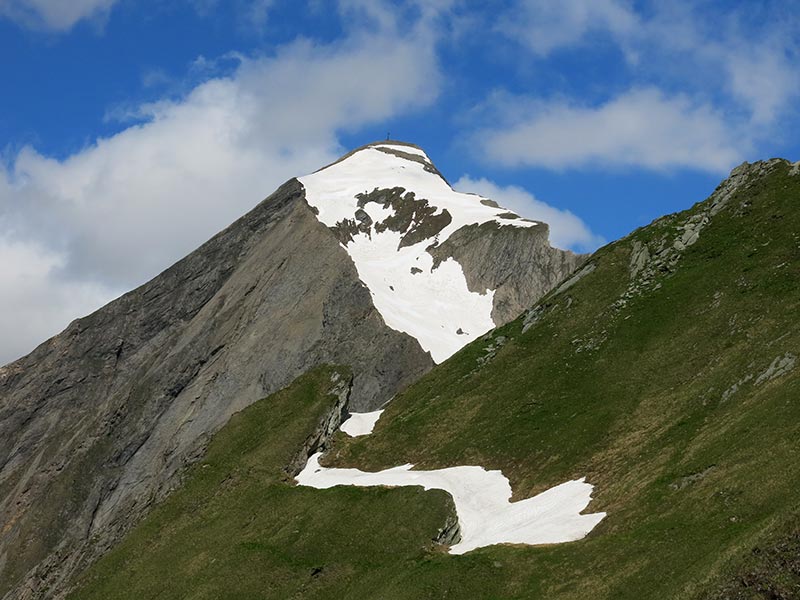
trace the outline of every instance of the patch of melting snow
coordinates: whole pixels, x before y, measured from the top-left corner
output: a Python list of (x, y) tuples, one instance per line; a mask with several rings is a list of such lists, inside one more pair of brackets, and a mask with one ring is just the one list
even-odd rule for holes
[[(360, 233), (344, 246), (355, 264), (360, 278), (371, 292), (374, 304), (388, 326), (416, 338), (437, 363), (443, 362), (467, 343), (495, 327), (492, 317), (494, 290), (469, 291), (461, 264), (451, 258), (433, 269), (433, 259), (427, 249), (431, 244), (442, 244), (452, 233), (465, 226), (493, 221), (507, 227), (533, 227), (537, 222), (500, 218), (507, 210), (482, 204), (480, 196), (456, 192), (437, 174), (426, 171), (423, 164), (368, 147), (329, 167), (300, 179), (305, 189), (307, 202), (317, 210), (317, 218), (325, 225), (333, 227), (345, 220), (353, 220), (359, 207), (357, 195), (380, 189), (403, 188), (438, 209), (437, 214), (446, 209), (452, 217), (452, 222), (435, 236), (403, 248), (398, 247), (403, 234), (387, 229), (382, 232)], [(370, 201), (362, 209), (377, 224), (393, 214), (392, 210)], [(381, 143), (379, 147), (415, 154), (430, 162), (423, 150)]]
[(350, 415), (341, 425), (339, 429), (351, 437), (357, 437), (371, 434), (376, 424), (384, 410), (379, 410), (366, 413), (350, 413)]
[[(495, 325), (491, 317), (493, 305), (494, 291), (488, 290), (482, 294), (470, 292), (461, 265), (451, 257), (433, 270), (433, 257), (419, 245), (398, 248), (402, 234), (388, 230), (380, 234), (356, 236), (346, 248), (357, 267), (360, 277), (370, 290), (373, 301), (389, 327), (412, 335), (437, 363), (441, 363), (463, 347), (467, 341), (494, 329)], [(465, 337), (456, 333), (460, 329), (471, 337)], [(422, 272), (412, 273), (411, 267), (415, 267)]]
[(310, 457), (306, 466), (296, 479), (300, 485), (321, 489), (342, 485), (365, 487), (378, 486), (420, 486), (427, 490), (440, 489), (450, 494), (454, 500), (461, 533), (461, 540), (450, 548), (450, 554), (463, 554), (475, 549), (496, 544), (509, 543), (534, 545), (570, 542), (583, 538), (605, 517), (607, 513), (579, 514), (590, 504), (593, 487), (583, 479), (566, 482), (528, 499), (510, 503), (512, 492), (508, 479), (498, 470), (487, 471), (481, 467), (464, 466), (428, 471), (417, 471), (409, 464), (373, 473), (352, 469), (322, 467), (319, 463), (320, 452)]

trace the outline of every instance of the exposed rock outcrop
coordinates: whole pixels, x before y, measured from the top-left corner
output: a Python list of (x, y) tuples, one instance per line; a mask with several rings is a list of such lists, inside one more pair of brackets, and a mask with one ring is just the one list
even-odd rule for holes
[(499, 326), (511, 321), (530, 306), (532, 298), (540, 298), (555, 287), (581, 263), (585, 260), (586, 255), (581, 255), (551, 247), (549, 241), (549, 228), (547, 224), (541, 223), (529, 228), (504, 227), (493, 221), (477, 225), (470, 225), (457, 230), (443, 243), (428, 250), (434, 257), (434, 268), (451, 256), (462, 266), (470, 291), (481, 292), (487, 289), (495, 290), (491, 319)]
[(709, 198), (698, 206), (698, 210), (693, 212), (678, 222), (675, 215), (668, 215), (657, 220), (653, 225), (662, 225), (659, 229), (662, 233), (646, 243), (636, 239), (632, 243), (629, 269), (631, 281), (627, 291), (618, 301), (618, 307), (624, 307), (632, 299), (646, 290), (658, 289), (662, 284), (660, 280), (676, 271), (684, 252), (699, 240), (704, 230), (719, 213), (726, 209), (741, 211), (747, 206), (732, 206), (731, 202), (737, 193), (756, 184), (777, 167), (791, 163), (783, 159), (773, 159), (752, 163), (745, 162), (733, 169), (728, 178), (720, 183)]
[(292, 461), (284, 468), (285, 472), (290, 478), (294, 478), (306, 465), (310, 456), (318, 452), (323, 452), (328, 449), (332, 438), (341, 425), (347, 413), (347, 408), (352, 387), (352, 377), (346, 378), (341, 377), (338, 372), (334, 372), (331, 381), (331, 387), (327, 394), (336, 397), (336, 401), (330, 412), (323, 417), (314, 432), (304, 442), (301, 449)]

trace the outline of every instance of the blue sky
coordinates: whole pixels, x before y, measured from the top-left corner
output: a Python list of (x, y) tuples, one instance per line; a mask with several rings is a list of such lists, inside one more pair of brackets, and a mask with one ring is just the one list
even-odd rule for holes
[(736, 163), (778, 156), (800, 160), (800, 121), (796, 107), (800, 90), (800, 2), (636, 2), (625, 0), (424, 0), (136, 0), (0, 0), (0, 364), (23, 354), (76, 318), (153, 276), (245, 212), (286, 179), (311, 171), (351, 148), (387, 135), (422, 145), (455, 187), (488, 195), (523, 214), (550, 222), (554, 243), (580, 251), (591, 250), (665, 214), (688, 207), (707, 196)]

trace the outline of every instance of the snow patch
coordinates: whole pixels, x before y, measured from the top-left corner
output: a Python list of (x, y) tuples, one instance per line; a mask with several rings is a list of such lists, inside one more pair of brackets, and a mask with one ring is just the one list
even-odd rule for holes
[(351, 437), (357, 437), (371, 434), (376, 424), (384, 410), (379, 410), (366, 413), (350, 413), (350, 416), (341, 425), (339, 429)]
[[(418, 340), (423, 349), (429, 351), (435, 362), (441, 363), (466, 344), (495, 327), (491, 315), (493, 304), (494, 291), (488, 290), (483, 294), (469, 292), (461, 264), (450, 258), (433, 270), (433, 256), (416, 245), (397, 249), (402, 236), (400, 232), (386, 231), (372, 236), (358, 235), (346, 248), (356, 265), (361, 279), (369, 288), (375, 305), (390, 328), (407, 333)], [(421, 272), (410, 272), (416, 266)]]
[[(439, 175), (427, 171), (421, 163), (381, 151), (376, 148), (386, 148), (418, 155), (431, 162), (422, 150), (405, 146), (383, 144), (363, 149), (343, 160), (313, 174), (301, 178), (309, 205), (317, 210), (317, 218), (328, 227), (334, 227), (346, 220), (353, 220), (359, 207), (357, 196), (381, 189), (402, 188), (437, 208), (437, 215), (446, 209), (452, 217), (450, 224), (434, 236), (403, 248), (398, 247), (403, 234), (387, 229), (382, 232), (358, 233), (344, 246), (354, 262), (360, 278), (372, 293), (373, 302), (388, 326), (416, 338), (424, 349), (430, 352), (435, 362), (441, 363), (465, 345), (496, 326), (491, 317), (494, 290), (470, 292), (460, 264), (451, 258), (433, 269), (433, 260), (426, 248), (445, 241), (452, 233), (465, 226), (493, 221), (504, 227), (532, 227), (538, 223), (519, 219), (510, 220), (499, 217), (508, 210), (483, 204), (481, 196), (456, 192)], [(395, 212), (370, 201), (362, 208), (377, 225)]]
[(440, 489), (450, 494), (454, 501), (461, 531), (461, 541), (450, 548), (450, 554), (463, 554), (475, 549), (496, 544), (509, 543), (536, 545), (568, 542), (582, 539), (605, 517), (606, 513), (580, 514), (590, 504), (593, 487), (583, 479), (566, 482), (526, 500), (510, 502), (512, 492), (508, 479), (498, 470), (487, 471), (481, 467), (464, 466), (428, 471), (414, 471), (409, 464), (373, 473), (352, 469), (326, 468), (319, 465), (320, 452), (310, 457), (306, 466), (296, 479), (300, 485), (321, 489), (342, 485), (365, 487), (376, 486), (420, 486), (427, 490)]

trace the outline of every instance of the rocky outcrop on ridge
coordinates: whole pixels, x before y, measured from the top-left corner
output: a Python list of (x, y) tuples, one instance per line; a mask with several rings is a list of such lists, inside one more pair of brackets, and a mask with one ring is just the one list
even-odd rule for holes
[(451, 257), (462, 265), (470, 292), (488, 289), (495, 289), (491, 319), (499, 326), (508, 323), (529, 307), (531, 298), (540, 298), (555, 287), (579, 265), (585, 260), (586, 256), (551, 247), (549, 241), (549, 226), (543, 222), (527, 229), (502, 227), (497, 222), (487, 222), (482, 224), (466, 226), (456, 231), (443, 243), (430, 249), (435, 266)]

